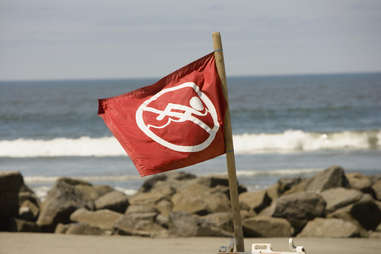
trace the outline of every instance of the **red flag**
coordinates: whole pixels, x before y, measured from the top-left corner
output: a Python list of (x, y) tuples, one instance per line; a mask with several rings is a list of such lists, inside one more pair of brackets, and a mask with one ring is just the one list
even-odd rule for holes
[(214, 52), (207, 55), (172, 73), (150, 86), (144, 87), (122, 95), (105, 99), (99, 99), (98, 115), (102, 117), (105, 123), (126, 151), (138, 170), (141, 176), (149, 175), (184, 167), (213, 158), (225, 152), (223, 125), (226, 103), (221, 88), (221, 83), (216, 69)]

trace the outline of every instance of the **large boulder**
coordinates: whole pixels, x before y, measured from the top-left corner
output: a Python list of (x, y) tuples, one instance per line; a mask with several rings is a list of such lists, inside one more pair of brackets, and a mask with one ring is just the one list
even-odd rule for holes
[(40, 232), (40, 227), (34, 222), (24, 220), (15, 218), (11, 218), (10, 221), (8, 230), (12, 232)]
[(294, 178), (280, 178), (278, 181), (278, 193), (281, 194), (282, 194), (288, 191), (293, 187), (298, 184), (302, 182), (302, 178), (301, 177), (298, 177)]
[(18, 218), (25, 220), (34, 222), (37, 220), (40, 210), (39, 206), (35, 203), (29, 200), (26, 200), (22, 202), (19, 207)]
[(329, 189), (320, 193), (321, 195), (327, 203), (326, 210), (329, 214), (330, 213), (338, 209), (348, 205), (356, 202), (360, 200), (363, 194), (359, 191), (354, 189), (348, 189), (340, 187), (339, 188), (335, 188)]
[(158, 214), (153, 212), (149, 213), (128, 213), (121, 217), (115, 222), (113, 227), (114, 233), (121, 235), (129, 235), (144, 236), (151, 237), (160, 236), (164, 236), (167, 234), (165, 229), (156, 222), (156, 218)]
[(229, 210), (229, 202), (226, 194), (222, 192), (219, 188), (212, 188), (199, 182), (194, 182), (191, 184), (189, 184), (180, 190), (172, 197), (173, 209), (174, 212), (183, 212), (201, 215), (204, 215), (217, 212), (223, 212)]
[(311, 192), (300, 192), (283, 196), (275, 202), (273, 210), (272, 217), (276, 217), (283, 218), (289, 221), (297, 233), (303, 228), (308, 221), (316, 217), (321, 217), (325, 215), (325, 211), (326, 203), (322, 196), (318, 194)]
[[(39, 201), (37, 197), (32, 190), (25, 185), (23, 177), (20, 172), (14, 171), (7, 171), (3, 172), (0, 172), (0, 230), (8, 230), (9, 226), (14, 226), (10, 218), (16, 218), (21, 216), (22, 219), (35, 220), (35, 214), (39, 212)], [(26, 200), (34, 204), (35, 208), (33, 211), (27, 212), (25, 208), (23, 208), (20, 215), (20, 207)]]
[(219, 228), (227, 232), (233, 232), (233, 223), (232, 216), (230, 212), (221, 212), (217, 213), (213, 213), (202, 217), (206, 222)]
[(112, 191), (102, 196), (95, 201), (95, 206), (96, 210), (107, 209), (121, 213), (125, 212), (129, 204), (128, 198), (127, 195), (121, 192), (117, 191)]
[(268, 195), (266, 190), (260, 190), (262, 191), (250, 192), (245, 192), (239, 195), (239, 199), (241, 207), (247, 207), (251, 210), (256, 211), (254, 212), (258, 213), (271, 204), (272, 200), (271, 199)]
[(322, 218), (316, 218), (309, 222), (298, 236), (299, 237), (330, 237), (339, 238), (356, 237), (360, 236), (360, 229), (354, 224), (350, 222), (339, 219), (330, 218), (326, 219)]
[(201, 217), (187, 213), (183, 212), (175, 212), (170, 214), (169, 219), (170, 219), (169, 228), (170, 234), (174, 236), (184, 237), (207, 236), (216, 236), (231, 237), (232, 233), (224, 231), (224, 230), (208, 222)]
[(155, 205), (161, 201), (165, 199), (169, 200), (175, 192), (174, 188), (168, 185), (160, 185), (160, 187), (158, 186), (155, 187), (155, 191), (147, 192), (138, 192), (129, 198), (129, 203), (132, 205)]
[(83, 208), (81, 208), (72, 213), (70, 217), (71, 221), (78, 222), (78, 223), (87, 224), (94, 227), (97, 227), (104, 230), (112, 230), (114, 224), (117, 220), (123, 216), (122, 214), (109, 210), (105, 209), (103, 210), (93, 211), (89, 211)]
[(350, 215), (354, 218), (359, 222), (362, 227), (368, 230), (375, 230), (377, 227), (381, 222), (381, 210), (377, 203), (369, 194), (365, 194), (360, 200), (359, 202), (354, 203), (350, 210)]
[(381, 179), (378, 179), (372, 186), (372, 188), (375, 194), (376, 199), (380, 201), (381, 201)]
[(313, 177), (308, 180), (306, 184), (305, 191), (320, 192), (327, 190), (331, 188), (341, 187), (348, 188), (350, 187), (349, 182), (344, 172), (344, 169), (339, 166), (333, 166), (321, 172), (320, 172)]
[(66, 224), (70, 222), (70, 215), (79, 208), (86, 208), (92, 210), (94, 207), (94, 201), (98, 196), (96, 190), (92, 188), (91, 184), (80, 180), (65, 178), (59, 178), (55, 185), (48, 193), (46, 198), (42, 204), (40, 214), (36, 224), (42, 227), (45, 232), (53, 232), (57, 224), (60, 223)]
[(72, 223), (68, 225), (65, 231), (66, 234), (85, 235), (103, 235), (107, 234), (106, 231), (101, 229), (101, 228), (82, 223)]
[(257, 217), (250, 218), (243, 221), (243, 229), (245, 237), (290, 237), (293, 233), (293, 229), (289, 222), (285, 219), (281, 218), (276, 218), (260, 216), (255, 216)]
[(373, 192), (372, 187), (371, 189), (372, 183), (372, 182), (370, 178), (360, 173), (355, 172), (353, 173), (347, 173), (346, 176), (348, 180), (351, 187), (362, 192), (372, 194)]
[(169, 172), (161, 174), (156, 175), (149, 178), (143, 183), (138, 192), (149, 192), (153, 191), (154, 188), (164, 183), (174, 188), (174, 189), (181, 188), (181, 186), (185, 184), (184, 183), (188, 181), (196, 178), (196, 176), (192, 174), (184, 172), (178, 171), (171, 171), (173, 172)]
[(328, 215), (328, 217), (332, 218), (336, 218), (348, 221), (356, 225), (357, 224), (367, 230), (375, 230), (381, 222), (381, 209), (376, 202), (369, 194), (364, 194), (358, 202), (352, 204), (339, 209)]

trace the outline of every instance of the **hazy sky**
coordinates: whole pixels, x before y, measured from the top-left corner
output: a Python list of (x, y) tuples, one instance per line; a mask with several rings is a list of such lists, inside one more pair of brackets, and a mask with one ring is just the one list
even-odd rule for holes
[(177, 1), (167, 0), (153, 1), (103, 0), (0, 0), (0, 80), (19, 79), (55, 79), (160, 77), (202, 56), (212, 50), (211, 32), (218, 31), (222, 33), (227, 75), (253, 75), (381, 71), (381, 0), (336, 0), (300, 1), (208, 0)]

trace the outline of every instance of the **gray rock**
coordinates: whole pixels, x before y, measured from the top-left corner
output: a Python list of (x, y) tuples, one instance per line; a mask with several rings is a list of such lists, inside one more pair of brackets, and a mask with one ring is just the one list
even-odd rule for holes
[(201, 217), (187, 213), (183, 212), (176, 212), (170, 214), (170, 223), (169, 230), (171, 235), (176, 236), (184, 237), (205, 236), (218, 236), (231, 237), (232, 234), (221, 229), (212, 224), (208, 223), (206, 220)]
[(374, 231), (381, 222), (381, 212), (380, 208), (377, 204), (377, 203), (369, 194), (365, 194), (361, 199), (359, 202), (357, 202), (351, 206), (350, 213), (352, 217), (358, 221), (363, 228)]
[(135, 194), (129, 198), (129, 201), (131, 205), (150, 205), (154, 206), (159, 202), (164, 199), (170, 199), (173, 194), (175, 193), (175, 189), (172, 187), (168, 185), (159, 185), (155, 187), (155, 191), (149, 192), (139, 192)]
[(325, 215), (325, 211), (326, 203), (322, 197), (318, 194), (310, 192), (301, 192), (283, 196), (278, 199), (275, 203), (274, 211), (271, 217), (276, 217), (283, 218), (289, 221), (297, 233), (303, 228), (308, 221), (316, 217), (320, 217)]
[(15, 218), (11, 218), (10, 221), (10, 226), (8, 230), (12, 232), (40, 232), (40, 227), (34, 222), (24, 220)]
[(166, 230), (156, 222), (157, 213), (127, 213), (116, 221), (113, 227), (114, 233), (121, 235), (130, 235), (141, 236), (152, 237), (165, 235)]
[(353, 188), (366, 193), (369, 193), (370, 190), (372, 185), (372, 182), (370, 178), (360, 173), (347, 173), (346, 176), (350, 184), (351, 188)]
[(278, 193), (281, 194), (282, 194), (289, 190), (294, 186), (302, 182), (302, 178), (298, 177), (295, 178), (282, 178), (278, 180)]
[(0, 172), (0, 207), (3, 209), (0, 209), (0, 230), (7, 230), (9, 218), (18, 216), (19, 204), (19, 200), (18, 196), (21, 189), (24, 184), (23, 178), (20, 172), (10, 171), (8, 172)]
[(377, 180), (372, 186), (373, 191), (374, 189), (375, 196), (377, 200), (381, 201), (381, 179)]
[(277, 218), (257, 216), (253, 218), (247, 219), (243, 221), (243, 229), (245, 237), (290, 237), (293, 233), (293, 229), (290, 224), (286, 219), (281, 218)]
[(339, 188), (335, 188), (329, 189), (320, 193), (321, 195), (327, 203), (326, 210), (329, 214), (330, 213), (338, 209), (348, 205), (356, 202), (360, 200), (363, 194), (359, 191), (354, 189), (348, 189), (340, 187)]
[[(213, 213), (202, 217), (206, 222), (212, 225), (214, 225), (218, 228), (220, 228), (225, 231), (228, 232), (233, 232), (233, 222), (232, 217), (230, 212), (221, 212), (217, 213)], [(246, 217), (241, 215), (242, 218)]]
[(65, 234), (68, 229), (70, 224), (65, 224), (59, 223), (56, 227), (54, 233), (59, 234)]
[(338, 166), (333, 166), (321, 172), (320, 172), (313, 177), (308, 180), (306, 184), (305, 191), (320, 192), (333, 188), (340, 187), (349, 188), (350, 186), (348, 180), (345, 175), (343, 168), (342, 168)]
[(239, 195), (239, 199), (240, 203), (243, 207), (249, 207), (250, 210), (254, 210), (257, 214), (258, 213), (271, 204), (271, 199), (268, 195), (266, 190), (260, 190), (262, 191), (250, 192), (246, 192)]
[(93, 198), (97, 197), (96, 191), (91, 189), (93, 187), (89, 183), (79, 180), (67, 178), (62, 178), (57, 180), (55, 186), (49, 191), (47, 196), (41, 206), (41, 209), (37, 224), (42, 227), (45, 232), (53, 232), (57, 224), (60, 223), (66, 224), (70, 222), (70, 216), (76, 209), (83, 208), (94, 209), (94, 202)]
[(159, 213), (159, 211), (152, 205), (131, 205), (127, 208), (126, 213), (126, 214), (131, 213)]
[(66, 234), (85, 235), (105, 235), (107, 231), (101, 229), (97, 227), (86, 224), (80, 223), (73, 223), (69, 224), (67, 229), (65, 232)]
[(309, 222), (298, 236), (299, 237), (330, 237), (339, 238), (356, 237), (360, 236), (360, 231), (358, 227), (350, 222), (338, 219), (331, 218), (327, 219), (320, 218), (316, 218)]
[(98, 197), (101, 197), (106, 194), (110, 192), (112, 192), (116, 190), (111, 187), (112, 186), (106, 185), (95, 185), (94, 188), (98, 195)]
[(85, 209), (81, 208), (72, 213), (70, 217), (71, 221), (78, 222), (78, 223), (87, 224), (94, 227), (97, 227), (104, 230), (112, 230), (113, 226), (117, 220), (123, 216), (122, 214), (109, 210), (104, 209), (104, 210), (93, 211), (89, 211)]
[(227, 196), (217, 188), (211, 188), (205, 185), (198, 182), (193, 182), (192, 184), (188, 184), (172, 197), (173, 209), (174, 212), (184, 212), (201, 215), (204, 215), (217, 212), (223, 212), (229, 210), (229, 202)]
[(38, 217), (40, 210), (38, 206), (34, 203), (28, 200), (25, 200), (20, 206), (19, 208), (18, 217), (21, 219), (29, 221), (36, 221)]
[(171, 171), (173, 172), (162, 173), (164, 174), (159, 174), (149, 178), (145, 181), (144, 182), (138, 192), (151, 192), (158, 185), (163, 182), (166, 182), (166, 184), (176, 189), (177, 186), (182, 185), (183, 185), (185, 181), (191, 180), (196, 178), (196, 176), (192, 174), (179, 171)]
[(129, 204), (128, 196), (121, 192), (117, 191), (112, 191), (102, 196), (95, 201), (95, 206), (96, 210), (107, 209), (121, 213), (125, 212)]

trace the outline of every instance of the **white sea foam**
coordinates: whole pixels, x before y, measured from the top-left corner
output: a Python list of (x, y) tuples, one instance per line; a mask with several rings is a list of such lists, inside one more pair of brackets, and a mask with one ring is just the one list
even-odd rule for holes
[[(373, 131), (349, 131), (326, 133), (322, 133), (306, 132), (298, 130), (290, 130), (282, 133), (268, 134), (270, 133), (254, 134), (249, 134), (234, 135), (233, 139), (236, 154), (274, 153), (308, 151), (331, 150), (356, 150), (381, 149), (381, 130)], [(28, 157), (53, 157), (76, 156), (95, 156), (99, 157), (116, 156), (124, 156), (125, 152), (114, 137), (106, 137), (98, 138), (82, 137), (77, 139), (63, 138), (58, 138), (47, 140), (24, 139), (6, 140), (0, 141), (0, 157), (13, 157), (17, 158)]]

